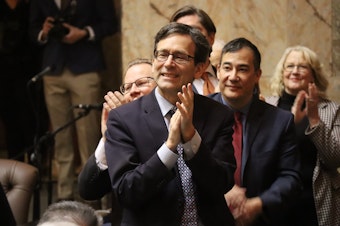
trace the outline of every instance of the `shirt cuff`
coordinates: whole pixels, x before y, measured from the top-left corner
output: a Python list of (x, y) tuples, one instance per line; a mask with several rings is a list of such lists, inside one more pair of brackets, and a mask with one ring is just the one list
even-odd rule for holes
[(108, 168), (106, 160), (105, 151), (105, 142), (104, 138), (101, 138), (99, 142), (95, 151), (95, 157), (97, 166), (103, 171), (107, 169)]
[(87, 26), (83, 29), (86, 29), (87, 30), (89, 35), (88, 40), (93, 41), (95, 40), (95, 34), (93, 29), (91, 28), (93, 27)]
[(181, 146), (183, 146), (184, 153), (184, 157), (182, 157), (186, 160), (189, 160), (194, 157), (195, 154), (197, 153), (201, 143), (201, 138), (198, 132), (195, 129), (195, 133), (191, 140), (190, 140)]
[(168, 169), (172, 169), (176, 163), (179, 156), (179, 155), (175, 153), (168, 148), (165, 143), (158, 149), (157, 154), (158, 156), (162, 162)]
[(42, 40), (43, 31), (41, 30), (38, 35), (37, 41), (42, 44), (43, 44), (47, 43), (48, 39), (47, 38), (44, 40)]

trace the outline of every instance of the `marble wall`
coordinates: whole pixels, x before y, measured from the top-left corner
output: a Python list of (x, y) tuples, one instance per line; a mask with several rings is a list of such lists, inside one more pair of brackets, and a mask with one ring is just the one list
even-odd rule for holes
[(200, 0), (133, 0), (125, 1), (119, 1), (121, 21), (121, 54), (122, 71), (124, 71), (129, 60), (138, 57), (152, 57), (153, 37), (161, 27), (166, 24), (174, 11), (187, 4), (192, 4), (205, 10), (212, 18), (217, 28), (216, 39), (221, 39), (227, 42), (234, 38), (242, 36), (247, 38), (257, 45), (263, 57), (262, 65), (263, 73), (261, 80), (261, 88), (264, 94), (269, 94), (268, 81), (278, 61), (286, 47), (299, 44), (308, 46), (318, 53), (331, 82), (328, 95), (333, 99), (340, 102), (340, 62), (340, 37), (339, 33), (340, 21), (340, 0), (282, 0), (278, 1), (266, 0), (216, 0), (212, 1)]

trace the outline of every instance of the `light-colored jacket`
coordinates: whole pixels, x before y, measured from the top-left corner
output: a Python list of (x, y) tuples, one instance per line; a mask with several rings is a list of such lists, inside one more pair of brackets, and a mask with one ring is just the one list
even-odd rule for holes
[[(336, 226), (340, 225), (340, 105), (330, 100), (324, 99), (320, 101), (318, 106), (320, 119), (320, 123), (312, 129), (308, 126), (305, 133), (311, 140), (317, 148), (317, 159), (313, 174), (313, 190), (319, 226)], [(266, 97), (266, 102), (276, 106), (278, 105), (279, 97), (270, 96), (272, 97)]]

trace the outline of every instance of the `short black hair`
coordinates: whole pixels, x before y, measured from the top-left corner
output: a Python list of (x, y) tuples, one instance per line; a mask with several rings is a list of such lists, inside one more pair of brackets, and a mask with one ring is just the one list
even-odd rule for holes
[(256, 71), (260, 69), (261, 59), (261, 55), (258, 49), (252, 42), (245, 38), (241, 37), (232, 40), (225, 45), (222, 50), (220, 61), (220, 65), (221, 64), (222, 56), (227, 53), (230, 52), (235, 52), (245, 47), (247, 47), (252, 50), (254, 56), (254, 60), (253, 64)]

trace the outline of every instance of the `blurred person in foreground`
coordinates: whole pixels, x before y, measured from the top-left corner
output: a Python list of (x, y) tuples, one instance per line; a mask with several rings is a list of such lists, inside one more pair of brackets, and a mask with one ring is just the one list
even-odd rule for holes
[(105, 69), (105, 65), (102, 48), (102, 40), (115, 32), (117, 28), (114, 6), (112, 0), (102, 0), (98, 1), (88, 0), (32, 0), (30, 11), (30, 34), (32, 39), (43, 46), (43, 55), (42, 68), (47, 70), (43, 79), (45, 98), (53, 132), (71, 122), (78, 116), (82, 114), (86, 116), (75, 122), (75, 126), (68, 126), (56, 134), (54, 145), (54, 158), (57, 164), (57, 200), (73, 200), (74, 198), (75, 157), (76, 148), (78, 148), (80, 157), (80, 166), (82, 167), (93, 152), (100, 137), (100, 113), (93, 111), (85, 111), (81, 109), (74, 110), (73, 106), (81, 104), (96, 104), (100, 101), (101, 89), (101, 81), (99, 72)]
[(48, 206), (48, 207), (43, 214), (38, 223), (37, 226), (62, 226), (60, 225), (67, 226), (102, 226), (102, 217), (96, 213), (94, 209), (88, 205), (77, 201), (64, 200), (60, 202), (54, 203)]
[[(7, 150), (7, 158), (25, 161), (25, 153), (32, 154), (32, 147), (34, 143), (34, 136), (41, 132), (45, 133), (47, 127), (48, 121), (47, 113), (45, 108), (40, 109), (34, 108), (40, 106), (45, 107), (44, 101), (41, 97), (43, 93), (41, 83), (31, 84), (30, 79), (39, 72), (40, 68), (41, 48), (29, 38), (29, 12), (31, 0), (0, 0), (0, 69), (1, 73), (0, 78), (0, 119), (4, 125), (5, 145), (4, 149)], [(20, 103), (20, 110), (16, 109)], [(20, 142), (17, 141), (20, 136)]]

